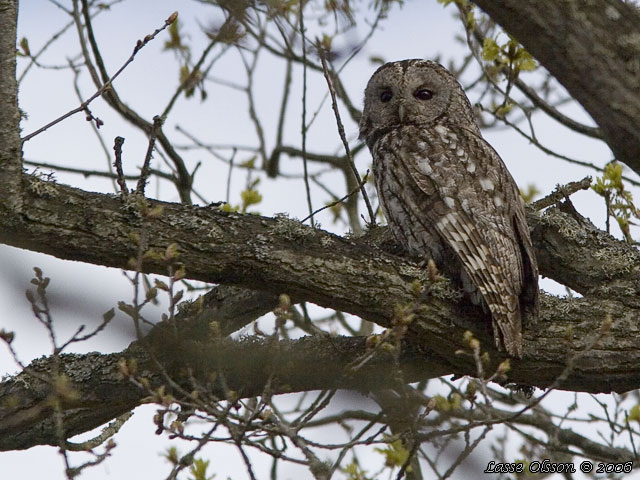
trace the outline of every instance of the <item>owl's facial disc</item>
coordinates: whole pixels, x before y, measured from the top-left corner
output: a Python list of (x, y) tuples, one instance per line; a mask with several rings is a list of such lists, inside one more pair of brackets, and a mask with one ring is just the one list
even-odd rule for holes
[[(444, 119), (453, 119), (456, 112), (448, 111), (452, 99), (464, 98), (464, 94), (458, 95), (459, 86), (454, 77), (441, 66), (433, 62), (414, 59), (386, 64), (378, 69), (371, 78), (365, 90), (365, 103), (364, 114), (360, 123), (360, 134), (371, 146), (382, 135), (389, 130), (409, 125), (426, 128)], [(469, 121), (465, 116), (462, 121)]]

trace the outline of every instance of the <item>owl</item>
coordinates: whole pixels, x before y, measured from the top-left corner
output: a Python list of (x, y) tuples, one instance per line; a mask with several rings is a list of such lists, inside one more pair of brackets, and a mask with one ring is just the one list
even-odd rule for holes
[(536, 319), (538, 312), (538, 269), (525, 216), (524, 203), (513, 179), (495, 150), (483, 139), (469, 101), (455, 77), (439, 63), (418, 59), (386, 63), (373, 74), (365, 90), (364, 107), (360, 123), (360, 136), (366, 143), (373, 157), (373, 173), (382, 210), (395, 237), (412, 255), (435, 262), (439, 269), (461, 287), (471, 302), (490, 312), (496, 347), (514, 357), (522, 358), (522, 324)]

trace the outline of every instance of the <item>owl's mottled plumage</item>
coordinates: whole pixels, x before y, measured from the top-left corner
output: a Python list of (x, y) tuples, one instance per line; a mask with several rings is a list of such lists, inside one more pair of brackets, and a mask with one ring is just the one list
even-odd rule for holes
[(491, 313), (496, 346), (517, 357), (522, 357), (522, 321), (534, 319), (538, 312), (538, 270), (525, 217), (524, 204), (514, 181), (499, 156), (482, 137), (468, 99), (454, 76), (438, 63), (424, 60), (407, 60), (385, 64), (374, 73), (365, 90), (365, 103), (359, 131), (372, 153), (374, 176), (382, 208), (391, 229), (399, 241), (413, 254), (427, 259), (432, 258), (441, 271), (458, 281), (475, 304), (486, 305)]

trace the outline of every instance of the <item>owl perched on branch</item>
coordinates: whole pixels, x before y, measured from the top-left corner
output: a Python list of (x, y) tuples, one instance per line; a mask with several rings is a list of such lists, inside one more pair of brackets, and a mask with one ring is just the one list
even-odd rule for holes
[(373, 171), (381, 205), (390, 227), (399, 242), (411, 253), (427, 260), (431, 257), (438, 267), (462, 287), (472, 302), (490, 310), (495, 341), (498, 348), (515, 357), (522, 357), (522, 323), (536, 318), (538, 313), (538, 270), (525, 217), (524, 204), (514, 181), (499, 156), (482, 137), (470, 104), (462, 88), (453, 75), (437, 62), (415, 59), (384, 64), (374, 73), (366, 87), (364, 108), (360, 126), (360, 135), (366, 142), (373, 156)]

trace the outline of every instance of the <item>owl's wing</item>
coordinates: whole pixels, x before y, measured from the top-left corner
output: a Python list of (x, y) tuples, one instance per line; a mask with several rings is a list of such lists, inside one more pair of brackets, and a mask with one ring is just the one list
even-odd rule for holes
[(430, 210), (423, 213), (441, 237), (451, 248), (459, 259), (466, 274), (481, 294), (491, 312), (494, 326), (494, 336), (498, 347), (504, 347), (510, 355), (522, 357), (521, 336), (521, 314), (520, 297), (524, 278), (523, 253), (530, 264), (532, 249), (522, 245), (521, 237), (528, 237), (524, 213), (515, 184), (498, 156), (481, 137), (465, 139), (467, 151), (473, 152), (473, 158), (467, 158), (465, 162), (461, 161), (457, 146), (438, 144), (438, 149), (403, 154), (401, 159), (418, 187), (427, 195), (438, 199)]
[(531, 324), (538, 320), (539, 312), (539, 290), (538, 286), (539, 274), (537, 262), (529, 233), (529, 227), (526, 220), (526, 215), (524, 207), (515, 211), (514, 216), (514, 225), (517, 236), (521, 252), (523, 273), (523, 286), (520, 296), (520, 300), (522, 316), (522, 322), (526, 324)]
[[(499, 230), (507, 235), (513, 245), (517, 246), (520, 255), (518, 255), (521, 291), (520, 292), (520, 310), (523, 323), (532, 323), (537, 320), (539, 312), (539, 291), (538, 286), (539, 272), (526, 218), (526, 213), (524, 201), (516, 184), (501, 158), (491, 145), (482, 138), (479, 132), (463, 129), (461, 133), (467, 141), (473, 144), (474, 148), (481, 155), (483, 167), (478, 172), (496, 180), (497, 189), (501, 192), (504, 199), (503, 205), (497, 210), (498, 216), (506, 221)], [(491, 222), (498, 226), (501, 222)]]
[(457, 211), (448, 211), (436, 221), (436, 229), (459, 258), (467, 275), (480, 292), (491, 312), (494, 323), (494, 336), (498, 347), (503, 346), (510, 354), (521, 357), (521, 319), (519, 298), (521, 282), (513, 282), (515, 276), (511, 259), (514, 253), (513, 244), (505, 239), (501, 234), (493, 235), (498, 242), (490, 244), (465, 212)]

